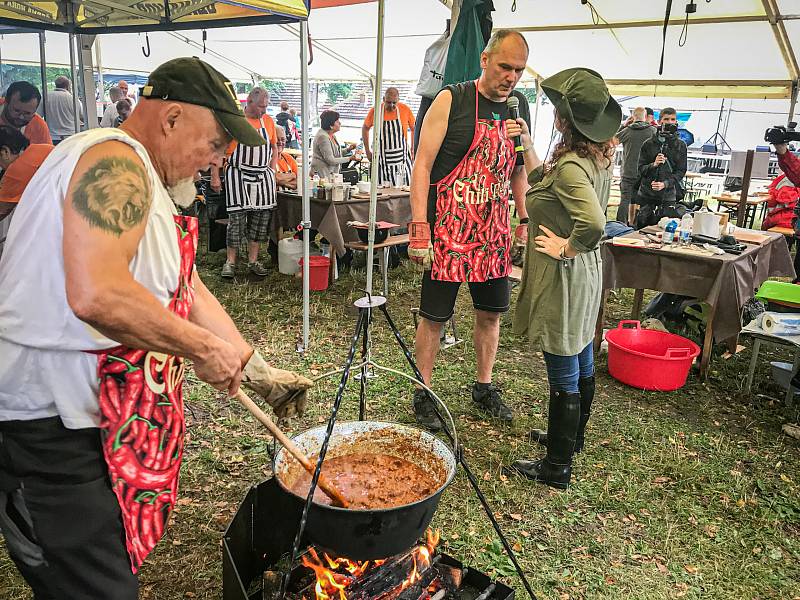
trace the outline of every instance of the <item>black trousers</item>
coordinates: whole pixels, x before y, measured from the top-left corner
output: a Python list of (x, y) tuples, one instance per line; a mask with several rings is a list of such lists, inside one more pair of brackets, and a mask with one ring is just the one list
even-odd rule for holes
[(97, 428), (71, 430), (64, 427), (59, 417), (38, 420), (0, 422), (0, 526), (10, 555), (21, 573), (33, 590), (35, 600), (135, 600), (138, 596), (138, 579), (132, 574), (126, 548), (120, 509), (111, 488), (102, 451), (100, 432)]

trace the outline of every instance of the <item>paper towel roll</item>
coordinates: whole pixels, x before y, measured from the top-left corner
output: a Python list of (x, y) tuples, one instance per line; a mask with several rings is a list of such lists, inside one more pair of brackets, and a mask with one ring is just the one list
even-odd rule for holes
[(773, 335), (800, 335), (800, 313), (788, 313), (766, 312), (761, 315), (761, 328), (767, 333)]

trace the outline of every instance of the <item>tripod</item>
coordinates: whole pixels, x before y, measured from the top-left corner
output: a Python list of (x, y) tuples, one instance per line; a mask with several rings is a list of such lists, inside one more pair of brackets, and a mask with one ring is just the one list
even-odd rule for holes
[[(386, 297), (371, 295), (367, 292), (366, 296), (354, 301), (358, 311), (357, 322), (345, 363), (342, 368), (322, 376), (341, 373), (340, 379), (309, 490), (303, 509), (299, 527), (294, 540), (290, 564), (282, 578), (280, 597), (284, 598), (291, 566), (297, 559), (310, 508), (316, 489), (346, 385), (353, 369), (361, 369), (359, 400), (359, 420), (364, 420), (366, 412), (367, 369), (373, 368), (400, 376), (425, 390), (434, 403), (434, 410), (442, 425), (443, 430), (455, 450), (455, 456), (500, 540), (522, 583), (532, 600), (536, 597), (506, 537), (464, 456), (463, 450), (459, 445), (454, 421), (445, 404), (424, 382), (423, 378), (406, 343), (388, 311)], [(375, 363), (370, 356), (371, 342), (370, 332), (375, 308), (382, 313), (414, 376)], [(359, 342), (361, 340), (361, 362), (353, 366)], [(443, 418), (442, 411), (447, 417)]]

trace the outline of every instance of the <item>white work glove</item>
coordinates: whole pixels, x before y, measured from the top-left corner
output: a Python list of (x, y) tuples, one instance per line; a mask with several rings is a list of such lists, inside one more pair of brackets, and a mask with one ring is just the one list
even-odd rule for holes
[(430, 226), (427, 222), (417, 221), (413, 221), (408, 224), (409, 232), (409, 245), (407, 251), (410, 260), (418, 265), (422, 265), (423, 269), (430, 270), (433, 260), (433, 248), (430, 237)]
[(244, 368), (241, 383), (259, 395), (272, 407), (275, 414), (278, 418), (285, 418), (303, 415), (307, 400), (307, 390), (313, 386), (313, 381), (303, 376), (293, 372), (275, 368), (268, 365), (259, 352), (255, 351)]

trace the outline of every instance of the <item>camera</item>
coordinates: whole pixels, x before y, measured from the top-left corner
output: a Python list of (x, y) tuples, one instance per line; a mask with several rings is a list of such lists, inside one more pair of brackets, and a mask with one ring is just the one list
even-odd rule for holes
[(772, 127), (766, 130), (764, 140), (769, 143), (773, 144), (786, 144), (792, 141), (800, 141), (800, 132), (796, 131), (797, 123), (795, 122), (790, 122), (786, 127), (782, 126), (778, 126)]

